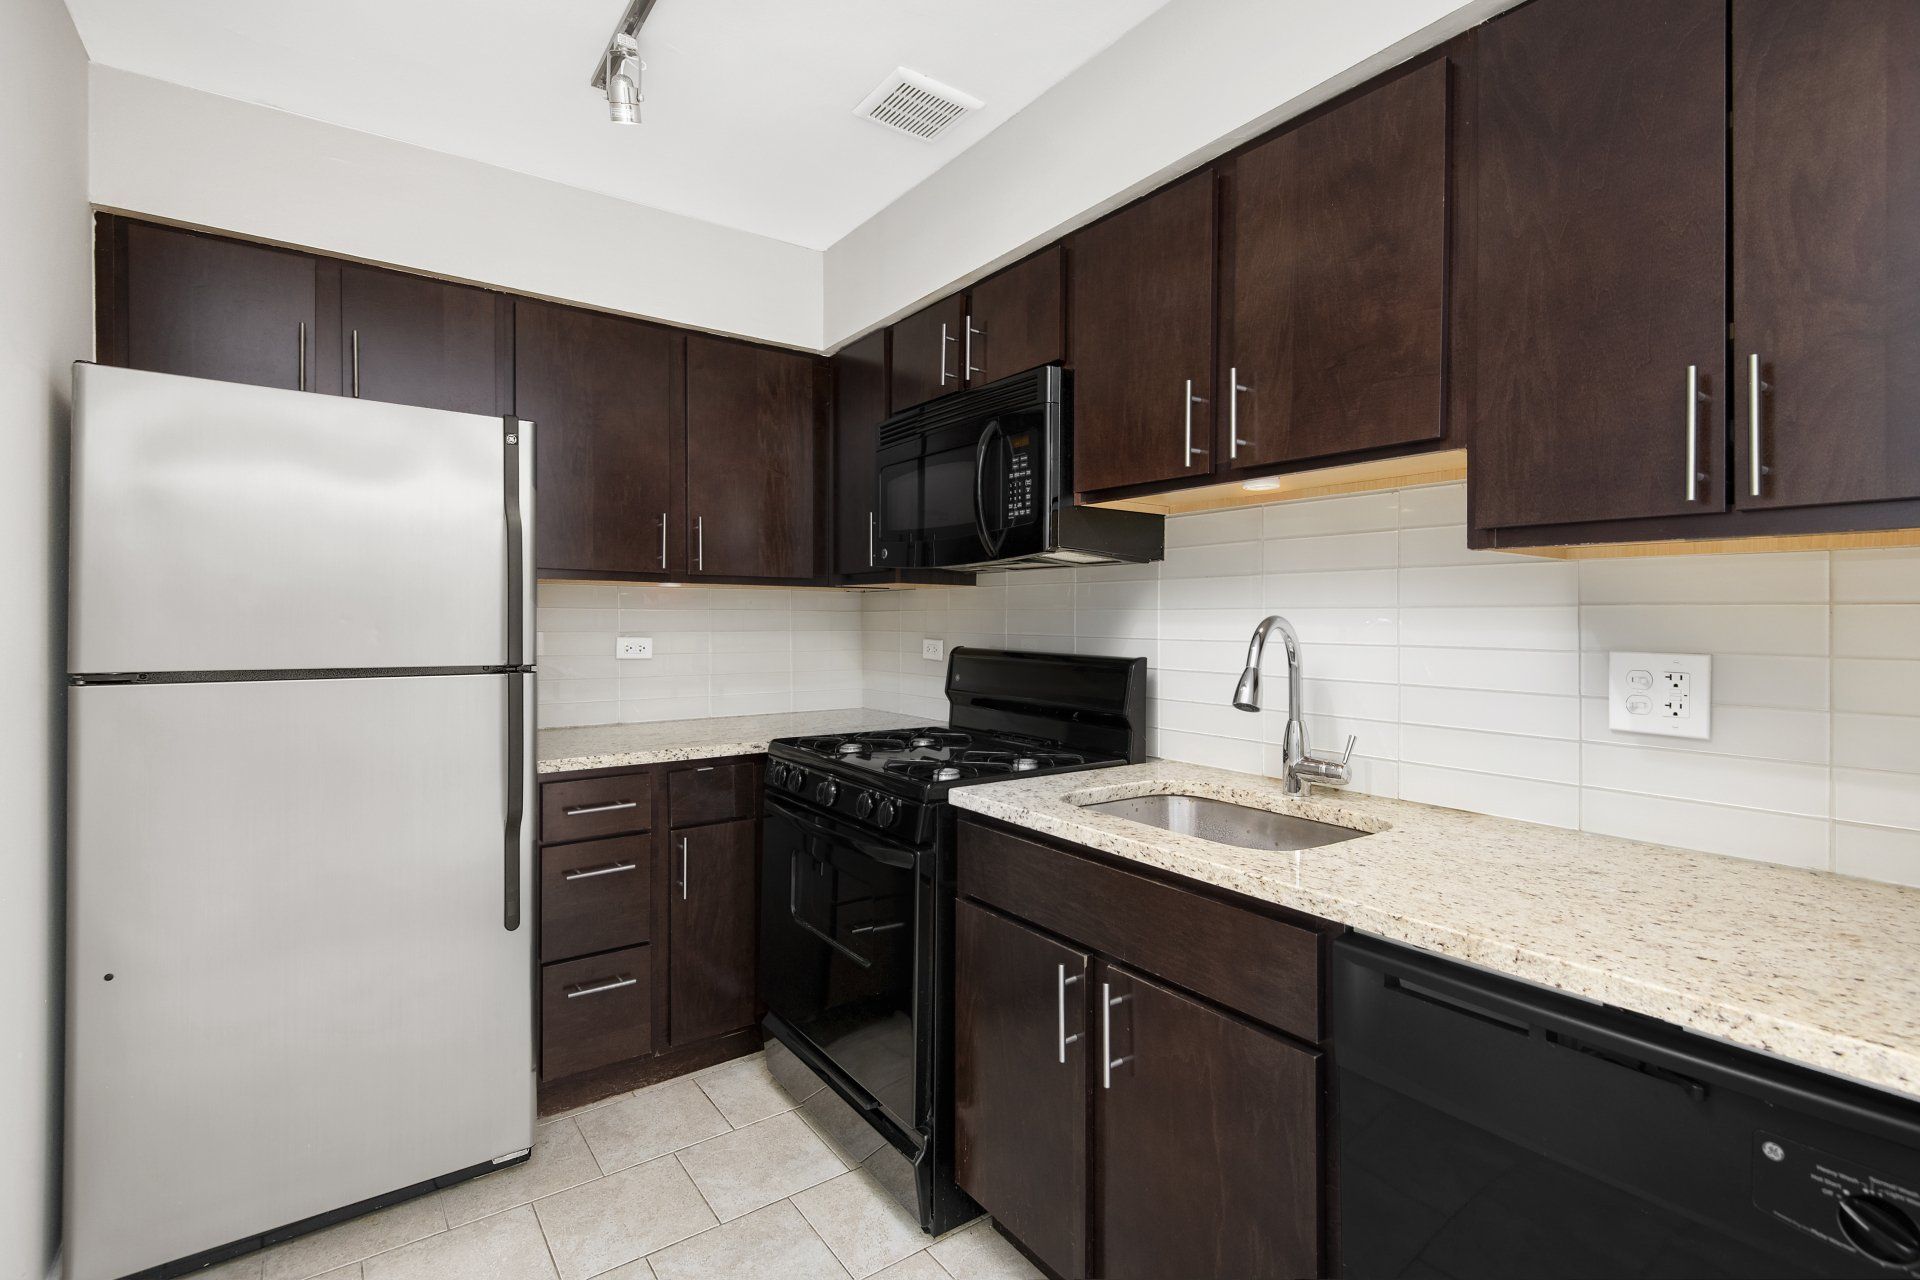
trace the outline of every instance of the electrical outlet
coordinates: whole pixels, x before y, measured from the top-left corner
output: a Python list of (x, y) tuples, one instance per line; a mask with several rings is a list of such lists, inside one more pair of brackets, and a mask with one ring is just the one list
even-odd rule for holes
[(1615, 652), (1609, 654), (1609, 727), (1616, 731), (1701, 739), (1710, 738), (1711, 716), (1711, 659), (1709, 655)]
[(651, 637), (623, 636), (617, 637), (616, 650), (616, 657), (622, 659), (651, 659), (653, 655), (653, 643)]
[(944, 660), (944, 641), (936, 639), (923, 639), (921, 652), (923, 659), (935, 661)]

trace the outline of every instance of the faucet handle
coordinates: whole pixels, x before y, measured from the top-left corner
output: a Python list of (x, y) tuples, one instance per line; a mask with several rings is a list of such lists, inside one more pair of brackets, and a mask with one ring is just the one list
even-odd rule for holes
[(1325, 785), (1342, 786), (1349, 784), (1351, 780), (1349, 762), (1357, 740), (1357, 735), (1350, 735), (1343, 754), (1338, 760), (1308, 754), (1294, 764), (1293, 770), (1296, 775)]
[(1350, 734), (1339, 762), (1342, 767), (1348, 766), (1357, 741), (1357, 735)]

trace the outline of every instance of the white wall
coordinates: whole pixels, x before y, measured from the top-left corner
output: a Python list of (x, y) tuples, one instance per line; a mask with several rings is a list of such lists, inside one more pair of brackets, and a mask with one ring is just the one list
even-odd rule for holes
[(12, 0), (0, 40), (0, 81), (7, 124), (0, 131), (0, 417), (7, 461), (0, 471), (0, 657), (8, 675), (0, 683), (0, 886), (0, 1173), (0, 1280), (36, 1280), (49, 1273), (56, 1237), (58, 1012), (61, 868), (59, 863), (64, 649), (65, 448), (71, 361), (91, 356), (90, 257), (86, 178), (87, 107), (85, 54), (60, 0)]
[[(636, 584), (542, 583), (538, 594), (540, 728), (860, 707), (863, 693), (861, 600), (857, 592), (824, 589), (698, 588)], [(651, 637), (655, 656), (644, 660), (615, 658), (615, 639), (621, 634)]]
[(1512, 5), (1511, 0), (1174, 0), (996, 130), (827, 250), (824, 334), (837, 345), (1152, 188), (1174, 173), (1184, 171)]
[(819, 252), (421, 148), (96, 65), (91, 69), (91, 199), (99, 205), (627, 313), (814, 350), (821, 348), (822, 260)]
[[(1920, 885), (1920, 549), (1697, 556), (1564, 562), (1466, 549), (1464, 486), (1452, 485), (1171, 518), (1163, 564), (986, 575), (974, 589), (870, 594), (865, 602), (866, 705), (943, 719), (942, 665), (920, 659), (920, 639), (1146, 657), (1151, 667), (1151, 750), (1157, 755), (1269, 775), (1278, 774), (1286, 698), (1281, 649), (1269, 645), (1263, 714), (1238, 713), (1228, 701), (1252, 628), (1267, 612), (1287, 615), (1302, 638), (1305, 719), (1316, 749), (1335, 750), (1356, 733), (1356, 785), (1369, 792), (1685, 847)], [(1611, 732), (1604, 698), (1609, 649), (1711, 653), (1715, 665), (1712, 739), (1692, 741)]]

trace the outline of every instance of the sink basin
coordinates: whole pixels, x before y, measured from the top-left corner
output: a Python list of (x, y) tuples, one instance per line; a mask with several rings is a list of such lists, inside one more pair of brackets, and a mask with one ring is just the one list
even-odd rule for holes
[(1256, 849), (1290, 851), (1319, 847), (1365, 836), (1370, 832), (1214, 799), (1176, 794), (1159, 794), (1086, 804), (1084, 808), (1177, 833), (1220, 843)]

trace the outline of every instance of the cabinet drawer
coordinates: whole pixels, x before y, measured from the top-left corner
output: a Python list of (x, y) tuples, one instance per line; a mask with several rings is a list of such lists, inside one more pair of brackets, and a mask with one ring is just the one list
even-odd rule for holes
[(652, 1050), (650, 948), (640, 946), (600, 956), (548, 965), (542, 969), (542, 1080), (550, 1080), (648, 1054)]
[(652, 826), (652, 775), (641, 772), (545, 784), (542, 789), (541, 841), (558, 842), (646, 831)]
[(757, 813), (757, 798), (754, 793), (754, 768), (749, 762), (703, 765), (671, 771), (668, 776), (669, 804), (669, 826), (677, 827), (733, 820), (753, 816)]
[(1321, 1040), (1319, 932), (962, 818), (959, 825), (959, 892), (1307, 1041)]
[(637, 835), (546, 847), (541, 853), (540, 958), (548, 962), (649, 942), (653, 836)]

